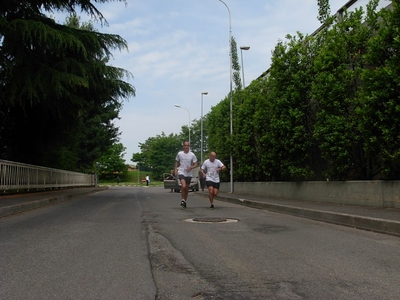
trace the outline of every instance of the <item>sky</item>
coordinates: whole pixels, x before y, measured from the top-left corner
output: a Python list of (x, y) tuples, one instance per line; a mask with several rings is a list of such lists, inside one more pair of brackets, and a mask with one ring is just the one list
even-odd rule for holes
[[(218, 0), (126, 0), (126, 3), (116, 1), (95, 5), (107, 21), (109, 26), (102, 26), (98, 23), (93, 23), (100, 32), (120, 35), (128, 43), (128, 51), (113, 52), (114, 57), (109, 64), (125, 69), (131, 73), (133, 77), (124, 79), (136, 88), (136, 96), (124, 101), (119, 120), (115, 122), (121, 133), (120, 141), (126, 148), (124, 158), (127, 164), (135, 164), (131, 160), (132, 154), (140, 152), (139, 143), (144, 143), (148, 138), (163, 134), (180, 134), (182, 126), (186, 126), (195, 119), (199, 120), (201, 116), (201, 93), (208, 92), (203, 97), (203, 116), (229, 94), (230, 84), (229, 32), (235, 38), (238, 48), (239, 64), (243, 59), (244, 81), (246, 86), (256, 79), (271, 66), (271, 52), (280, 40), (284, 41), (287, 34), (295, 35), (297, 31), (306, 34), (312, 34), (319, 26), (317, 0), (226, 0), (222, 2)], [(348, 0), (330, 0), (331, 14), (335, 14)], [(352, 8), (366, 5), (368, 0), (359, 0)], [(80, 13), (81, 21), (88, 21), (88, 16)], [(240, 51), (240, 46), (250, 46), (248, 51)], [(62, 23), (66, 19), (59, 15), (56, 20)], [(386, 4), (385, 0), (381, 0), (381, 5)], [(178, 109), (175, 104), (182, 106)]]

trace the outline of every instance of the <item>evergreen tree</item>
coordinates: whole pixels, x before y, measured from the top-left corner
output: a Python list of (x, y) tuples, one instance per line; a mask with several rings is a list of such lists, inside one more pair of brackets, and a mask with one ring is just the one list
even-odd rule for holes
[[(0, 49), (0, 157), (10, 160), (77, 170), (94, 162), (94, 156), (82, 160), (79, 153), (70, 150), (72, 146), (81, 147), (77, 134), (82, 132), (82, 120), (91, 113), (99, 118), (99, 107), (104, 108), (101, 114), (108, 110), (108, 125), (117, 116), (121, 105), (120, 99), (134, 95), (135, 91), (133, 87), (121, 79), (131, 75), (127, 71), (106, 65), (112, 55), (110, 51), (127, 49), (126, 41), (118, 35), (104, 34), (93, 31), (92, 28), (80, 28), (72, 24), (62, 26), (42, 13), (57, 11), (75, 13), (78, 8), (102, 22), (106, 22), (103, 16), (90, 1), (82, 0), (57, 1), (49, 0), (17, 1), (11, 0), (0, 3), (0, 37), (2, 41)], [(111, 134), (115, 138), (115, 129), (109, 127)]]

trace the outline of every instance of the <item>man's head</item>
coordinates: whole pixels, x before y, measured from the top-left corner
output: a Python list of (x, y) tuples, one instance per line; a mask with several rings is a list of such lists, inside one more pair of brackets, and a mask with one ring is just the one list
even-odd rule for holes
[(185, 153), (188, 153), (190, 148), (190, 145), (188, 141), (185, 141), (183, 144), (183, 149)]
[(212, 163), (214, 161), (216, 157), (216, 153), (214, 152), (210, 152), (209, 159)]

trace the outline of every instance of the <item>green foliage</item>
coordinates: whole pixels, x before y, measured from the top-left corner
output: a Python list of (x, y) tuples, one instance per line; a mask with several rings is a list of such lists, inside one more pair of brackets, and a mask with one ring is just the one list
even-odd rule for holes
[(235, 179), (239, 181), (263, 181), (269, 179), (270, 171), (268, 161), (265, 156), (270, 152), (264, 150), (269, 148), (266, 142), (270, 139), (264, 139), (270, 132), (268, 131), (269, 125), (269, 117), (270, 112), (267, 99), (266, 94), (261, 92), (266, 88), (266, 81), (260, 80), (254, 81), (244, 90), (239, 93), (235, 93), (235, 103), (239, 102), (243, 98), (242, 104), (236, 106), (234, 122), (234, 146), (233, 155), (235, 158), (235, 165), (238, 166), (235, 173)]
[(174, 168), (175, 158), (177, 154), (182, 148), (182, 142), (181, 138), (177, 135), (171, 134), (167, 137), (164, 132), (162, 134), (155, 137), (151, 137), (147, 139), (144, 143), (138, 143), (141, 151), (140, 153), (134, 153), (132, 157), (132, 161), (137, 162), (140, 168), (144, 167), (150, 169), (152, 173), (155, 180), (162, 180), (163, 173), (170, 173), (170, 170)]
[(300, 33), (297, 37), (287, 36), (288, 42), (285, 44), (280, 42), (275, 49), (272, 61), (268, 98), (271, 103), (269, 118), (270, 126), (270, 137), (272, 144), (269, 150), (273, 156), (275, 161), (273, 170), (273, 177), (277, 180), (287, 180), (291, 178), (307, 178), (312, 176), (313, 174), (309, 166), (309, 157), (312, 151), (313, 142), (312, 137), (312, 131), (313, 121), (315, 118), (310, 93), (314, 74), (313, 67), (313, 40), (310, 38), (304, 38)]
[(96, 172), (101, 175), (103, 174), (106, 175), (121, 173), (125, 174), (127, 172), (128, 168), (123, 158), (124, 152), (126, 149), (121, 143), (116, 143), (111, 147), (95, 162)]
[(344, 18), (335, 23), (332, 28), (325, 36), (324, 42), (318, 52), (315, 62), (316, 75), (313, 86), (313, 98), (318, 102), (319, 108), (314, 134), (327, 165), (325, 176), (329, 178), (343, 180), (349, 177), (356, 179), (368, 179), (370, 175), (366, 169), (367, 163), (363, 148), (363, 141), (359, 128), (359, 119), (356, 113), (359, 106), (358, 94), (360, 89), (360, 73), (364, 67), (364, 63), (361, 53), (365, 52), (366, 44), (372, 33), (368, 27), (363, 24), (363, 9), (358, 9), (350, 14), (345, 13)]
[[(305, 36), (299, 33), (295, 36), (288, 36), (285, 42), (280, 41), (274, 49), (271, 67), (262, 78), (253, 81), (245, 90), (237, 89), (232, 93), (233, 115), (233, 135), (230, 134), (230, 94), (221, 100), (205, 117), (204, 122), (207, 150), (215, 151), (219, 159), (229, 168), (231, 153), (234, 166), (233, 181), (291, 180), (334, 180), (375, 179), (400, 179), (400, 36), (400, 0), (392, 0), (393, 10), (375, 11), (379, 0), (370, 0), (366, 11), (359, 9), (352, 12), (344, 11), (341, 19), (329, 15), (329, 1), (320, 0), (319, 20), (324, 25), (316, 36)], [(151, 157), (153, 140), (149, 139), (148, 143), (136, 157), (149, 166), (154, 163)], [(191, 124), (193, 150), (198, 151), (199, 130), (197, 120)], [(183, 125), (180, 137), (186, 140), (188, 127)], [(156, 153), (168, 151), (168, 147), (160, 143)], [(222, 181), (229, 181), (229, 171), (222, 174)], [(231, 54), (236, 50), (236, 44), (231, 43)], [(171, 152), (171, 161), (179, 149)]]
[(230, 47), (231, 45), (230, 54), (232, 58), (232, 69), (233, 71), (232, 76), (232, 80), (235, 85), (235, 90), (241, 90), (242, 88), (242, 84), (240, 72), (241, 68), (239, 62), (237, 52), (237, 45), (235, 40), (234, 37), (231, 37), (231, 40)]
[[(126, 41), (117, 35), (104, 34), (94, 31), (90, 22), (80, 25), (74, 9), (79, 7), (93, 17), (105, 22), (103, 17), (90, 1), (11, 1), (3, 1), (0, 7), (0, 35), (2, 42), (0, 49), (0, 157), (11, 160), (73, 170), (83, 170), (90, 169), (94, 161), (104, 153), (118, 138), (118, 129), (114, 127), (113, 120), (117, 118), (122, 105), (120, 100), (135, 94), (135, 89), (121, 79), (131, 76), (129, 72), (106, 64), (112, 56), (111, 50), (122, 50), (127, 48)], [(65, 25), (60, 25), (41, 12), (66, 11), (72, 14)]]
[[(370, 19), (372, 24), (377, 31), (369, 40), (365, 55), (366, 64), (371, 67), (363, 69), (362, 74), (363, 85), (360, 99), (362, 103), (358, 112), (361, 117), (361, 122), (362, 134), (365, 140), (365, 148), (367, 155), (372, 161), (369, 166), (373, 174), (379, 173), (380, 177), (391, 179), (400, 179), (400, 59), (399, 55), (400, 51), (400, 1), (392, 1), (393, 7), (393, 11), (387, 10), (383, 10), (378, 14), (369, 13)], [(376, 21), (379, 17), (380, 21)]]
[(318, 8), (318, 14), (319, 12), (317, 19), (322, 23), (320, 24), (324, 24), (329, 20), (330, 16), (330, 7), (329, 0), (317, 0)]

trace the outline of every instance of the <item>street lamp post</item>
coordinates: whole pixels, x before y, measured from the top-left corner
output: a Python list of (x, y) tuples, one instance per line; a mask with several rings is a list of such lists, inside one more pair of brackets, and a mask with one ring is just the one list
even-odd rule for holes
[(207, 95), (209, 93), (207, 92), (202, 92), (201, 95), (201, 159), (200, 166), (203, 162), (203, 95)]
[(241, 55), (242, 69), (243, 86), (243, 90), (245, 87), (245, 80), (244, 71), (243, 56), (243, 50), (247, 51), (248, 50), (251, 48), (248, 46), (242, 46), (240, 47), (241, 51)]
[(189, 136), (189, 144), (191, 147), (190, 134), (190, 119), (191, 121), (190, 117), (190, 113), (189, 110), (177, 104), (174, 104), (175, 107), (184, 109), (185, 110), (188, 112), (189, 118), (188, 128)]
[(230, 135), (231, 139), (230, 152), (230, 192), (233, 193), (233, 160), (232, 153), (233, 133), (233, 119), (232, 98), (232, 64), (231, 43), (232, 38), (231, 25), (231, 14), (228, 6), (221, 0), (218, 0), (227, 8), (229, 16), (229, 45), (228, 50), (229, 48), (230, 64)]

